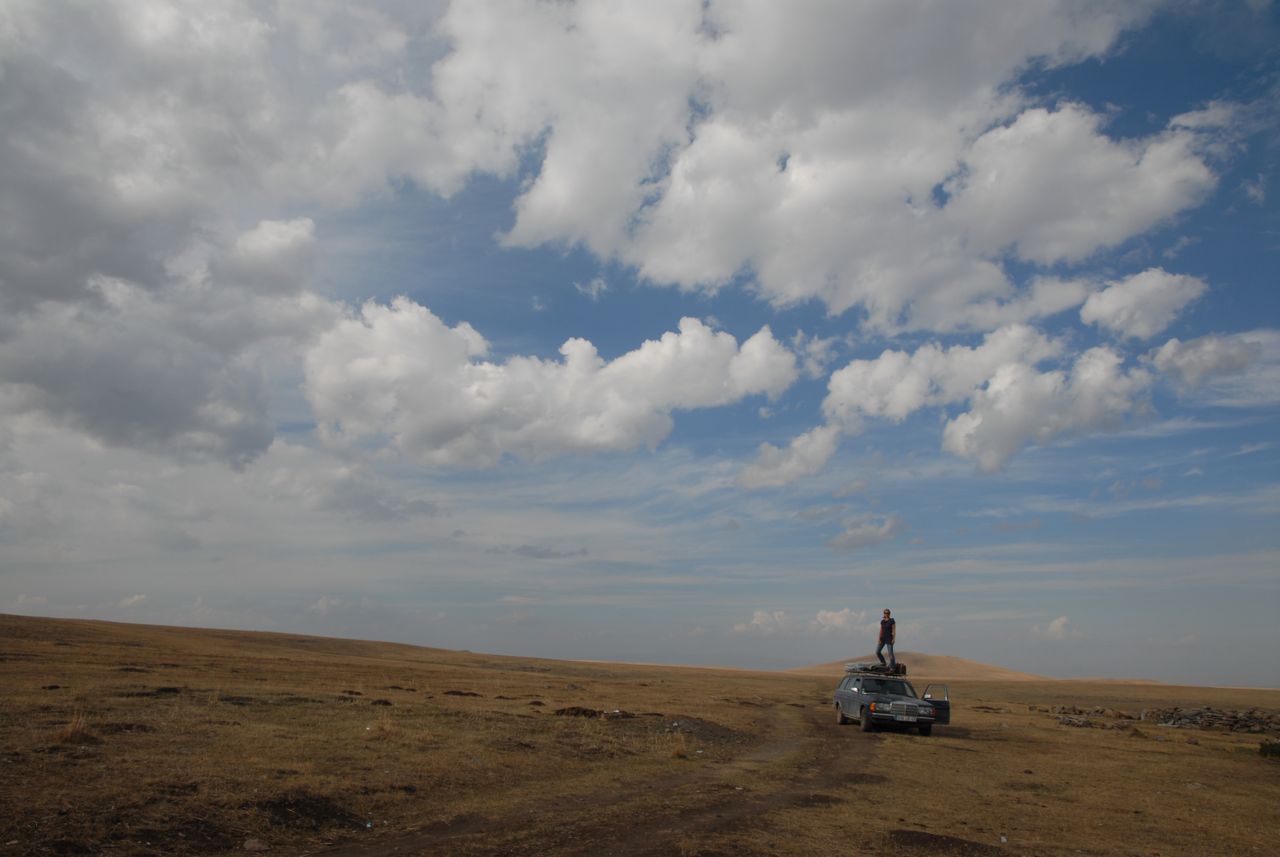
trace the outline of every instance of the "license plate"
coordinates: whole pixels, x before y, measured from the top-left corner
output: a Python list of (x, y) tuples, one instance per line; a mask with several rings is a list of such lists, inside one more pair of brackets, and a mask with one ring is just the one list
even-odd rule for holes
[(906, 722), (916, 722), (918, 717), (911, 715), (895, 715), (894, 717), (895, 721)]

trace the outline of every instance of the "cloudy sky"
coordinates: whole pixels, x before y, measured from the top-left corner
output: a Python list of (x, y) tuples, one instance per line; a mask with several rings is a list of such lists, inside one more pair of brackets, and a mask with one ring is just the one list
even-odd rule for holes
[(815, 663), (868, 652), (881, 608), (896, 610), (901, 648), (967, 657), (1044, 674), (1280, 685), (1280, 204), (1280, 11), (1269, 2), (777, 3), (771, 0), (647, 2), (193, 2), (0, 0), (0, 612), (357, 636), (513, 654), (770, 667)]

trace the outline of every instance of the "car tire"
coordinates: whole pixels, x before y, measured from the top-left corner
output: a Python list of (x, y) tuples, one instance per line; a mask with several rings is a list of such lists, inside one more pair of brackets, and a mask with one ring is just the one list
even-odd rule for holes
[(850, 723), (850, 719), (844, 713), (838, 702), (835, 704), (836, 712), (836, 717), (837, 725), (845, 725)]
[(918, 724), (918, 731), (921, 736), (927, 736), (931, 735), (933, 724)]
[(871, 716), (869, 711), (865, 707), (860, 710), (860, 728), (862, 732), (872, 732), (874, 727)]

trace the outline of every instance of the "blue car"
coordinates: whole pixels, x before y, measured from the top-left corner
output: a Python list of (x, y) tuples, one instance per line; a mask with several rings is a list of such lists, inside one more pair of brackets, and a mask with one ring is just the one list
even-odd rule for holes
[(898, 725), (916, 728), (921, 735), (930, 735), (934, 725), (944, 725), (950, 723), (950, 705), (947, 685), (933, 684), (926, 687), (923, 695), (918, 695), (909, 681), (904, 677), (870, 665), (853, 664), (846, 667), (846, 673), (834, 693), (834, 703), (838, 724), (842, 725), (857, 720), (865, 733), (879, 726)]

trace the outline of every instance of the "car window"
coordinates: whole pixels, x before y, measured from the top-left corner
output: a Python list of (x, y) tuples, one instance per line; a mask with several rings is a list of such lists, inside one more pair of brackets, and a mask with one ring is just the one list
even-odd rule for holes
[(916, 697), (916, 693), (909, 683), (902, 681), (892, 681), (880, 679), (866, 679), (864, 685), (865, 693), (882, 693)]

